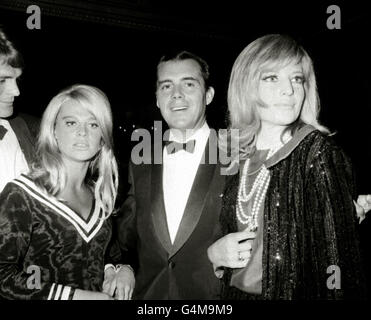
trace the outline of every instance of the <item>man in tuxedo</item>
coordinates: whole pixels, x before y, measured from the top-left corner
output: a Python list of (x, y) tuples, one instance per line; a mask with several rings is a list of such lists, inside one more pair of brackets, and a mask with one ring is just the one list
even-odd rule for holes
[(159, 164), (155, 163), (152, 152), (151, 159), (146, 159), (144, 164), (135, 165), (132, 161), (129, 166), (129, 177), (130, 191), (117, 220), (117, 237), (122, 256), (121, 263), (127, 263), (117, 271), (115, 280), (107, 281), (113, 278), (114, 268), (107, 269), (104, 289), (112, 294), (116, 288), (119, 298), (130, 298), (133, 286), (133, 274), (128, 264), (135, 269), (135, 280), (134, 299), (218, 299), (220, 283), (207, 256), (207, 248), (220, 237), (219, 218), (224, 182), (220, 163), (211, 158), (209, 150), (217, 150), (216, 135), (212, 135), (205, 116), (206, 107), (213, 100), (214, 90), (209, 84), (209, 69), (206, 62), (194, 54), (184, 51), (175, 55), (162, 57), (157, 68), (157, 105), (170, 129), (168, 141), (164, 146), (154, 145), (152, 150), (160, 147), (162, 159)]
[(26, 123), (36, 122), (25, 116), (13, 116), (13, 104), (14, 100), (20, 93), (17, 83), (17, 80), (22, 73), (23, 61), (21, 55), (7, 38), (3, 31), (0, 28), (0, 193), (6, 184), (20, 174), (28, 171), (31, 162), (34, 154), (33, 147), (35, 142), (33, 136), (37, 130), (37, 124), (31, 127)]

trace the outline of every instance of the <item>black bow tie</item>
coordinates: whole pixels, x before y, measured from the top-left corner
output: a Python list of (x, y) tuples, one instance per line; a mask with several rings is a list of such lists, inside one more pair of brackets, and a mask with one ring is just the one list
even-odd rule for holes
[(169, 154), (173, 154), (180, 150), (184, 150), (190, 153), (193, 153), (194, 151), (196, 141), (194, 140), (189, 140), (189, 141), (185, 143), (181, 143), (174, 141), (166, 141), (165, 143), (168, 155)]
[(2, 125), (0, 125), (0, 140), (2, 140), (8, 130)]

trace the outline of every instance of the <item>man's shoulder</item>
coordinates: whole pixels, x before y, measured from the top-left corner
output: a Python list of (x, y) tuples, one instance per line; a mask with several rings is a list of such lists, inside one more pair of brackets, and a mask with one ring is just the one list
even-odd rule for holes
[(13, 128), (18, 127), (19, 129), (23, 129), (27, 128), (31, 133), (33, 137), (37, 137), (40, 126), (40, 119), (32, 115), (27, 114), (23, 113), (20, 113), (9, 119), (9, 122)]
[(40, 124), (40, 118), (37, 117), (32, 115), (23, 113), (19, 113), (15, 118), (16, 119), (21, 119), (25, 122), (28, 127), (33, 127), (35, 126), (39, 128)]
[(160, 143), (145, 143), (143, 142), (133, 147), (131, 151), (130, 158), (130, 165), (140, 168), (144, 168), (154, 164), (162, 164), (163, 156), (163, 145)]

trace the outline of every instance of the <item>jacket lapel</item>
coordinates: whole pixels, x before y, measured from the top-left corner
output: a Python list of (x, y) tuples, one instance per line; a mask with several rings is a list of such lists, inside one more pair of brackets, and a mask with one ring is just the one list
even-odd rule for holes
[(159, 240), (165, 249), (170, 253), (172, 246), (168, 229), (165, 209), (164, 202), (163, 192), (162, 175), (162, 170), (163, 166), (160, 164), (153, 164), (151, 172), (151, 213), (155, 231)]
[[(173, 246), (172, 246), (169, 258), (172, 256), (182, 247), (196, 227), (199, 221), (206, 202), (208, 193), (210, 189), (210, 185), (213, 178), (216, 167), (216, 164), (209, 164), (208, 156), (208, 152), (204, 152), (205, 163), (199, 165), (197, 172), (186, 206)], [(205, 151), (209, 151), (209, 140), (206, 146)]]

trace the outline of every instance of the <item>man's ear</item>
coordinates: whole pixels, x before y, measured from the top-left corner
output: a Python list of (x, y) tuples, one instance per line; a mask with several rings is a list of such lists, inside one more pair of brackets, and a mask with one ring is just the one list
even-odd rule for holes
[(159, 109), (160, 108), (159, 105), (157, 98), (156, 100), (156, 105)]
[(209, 105), (212, 101), (214, 97), (215, 91), (213, 87), (209, 87), (206, 93), (206, 105)]

